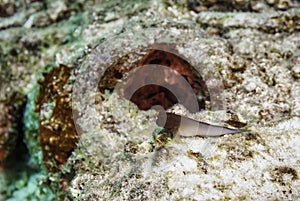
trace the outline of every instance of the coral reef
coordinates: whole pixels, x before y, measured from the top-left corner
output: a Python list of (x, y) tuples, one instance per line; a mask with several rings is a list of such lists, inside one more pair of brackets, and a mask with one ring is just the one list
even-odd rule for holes
[[(299, 2), (294, 0), (225, 1), (221, 0), (197, 1), (170, 0), (90, 1), (22, 1), (0, 2), (0, 64), (1, 68), (0, 129), (0, 200), (199, 200), (297, 200), (300, 196), (299, 188), (300, 154), (299, 148), (300, 134), (299, 120), (300, 110), (299, 94), (300, 15)], [(199, 108), (204, 110), (190, 111), (185, 101), (177, 100), (160, 87), (145, 87), (127, 97), (123, 92), (135, 85), (130, 73), (148, 64), (159, 64), (176, 70), (190, 86)], [(157, 112), (151, 109), (156, 103), (162, 103), (163, 108), (170, 112), (208, 123), (245, 128), (247, 132), (215, 138), (202, 138), (198, 136), (173, 136), (168, 130), (155, 133)], [(174, 77), (169, 77), (167, 84), (173, 86)]]
[(221, 0), (188, 0), (188, 8), (196, 12), (205, 11), (219, 11), (223, 12), (234, 11), (247, 11), (262, 12), (270, 10), (285, 10), (290, 9), (295, 7), (299, 7), (299, 2), (295, 0), (257, 0), (253, 1), (249, 0), (227, 0), (229, 1)]

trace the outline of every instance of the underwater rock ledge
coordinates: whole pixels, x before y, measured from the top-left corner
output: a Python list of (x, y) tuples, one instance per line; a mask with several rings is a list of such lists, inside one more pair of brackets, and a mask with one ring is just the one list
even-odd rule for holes
[[(1, 98), (0, 105), (3, 109), (0, 128), (0, 159), (7, 163), (7, 155), (18, 153), (17, 141), (24, 141), (31, 158), (23, 161), (21, 170), (11, 170), (15, 176), (13, 180), (7, 180), (10, 175), (6, 165), (0, 175), (0, 199), (17, 200), (163, 200), (254, 200), (258, 199), (283, 200), (299, 200), (300, 143), (299, 110), (300, 89), (298, 71), (300, 50), (299, 5), (298, 1), (287, 1), (287, 5), (279, 1), (257, 1), (250, 3), (240, 4), (234, 1), (210, 3), (154, 0), (150, 1), (102, 1), (98, 4), (82, 1), (71, 4), (67, 2), (33, 2), (27, 5), (30, 9), (22, 11), (19, 1), (5, 10), (0, 23), (1, 63), (5, 67), (2, 75), (1, 93), (8, 97), (13, 90), (19, 93), (15, 98)], [(204, 80), (209, 89), (220, 89), (213, 94), (214, 90), (198, 95), (207, 110), (192, 113), (182, 104), (175, 105), (167, 111), (208, 123), (229, 126), (246, 126), (248, 132), (216, 138), (187, 137), (161, 138), (158, 145), (152, 135), (156, 127), (155, 120), (157, 113), (153, 110), (144, 111), (116, 92), (120, 77), (125, 78), (130, 70), (149, 53), (149, 48), (157, 42), (167, 42), (175, 45), (175, 49)], [(99, 93), (91, 93), (83, 88), (74, 94), (75, 83), (80, 86), (98, 79), (103, 73), (104, 79), (95, 86), (91, 85), (91, 91), (101, 89)], [(93, 70), (83, 80), (77, 80), (90, 66)], [(187, 80), (196, 79), (187, 72)], [(25, 113), (22, 117), (25, 101), (27, 103)], [(101, 72), (101, 66), (110, 70)], [(192, 82), (195, 92), (198, 84)], [(12, 131), (7, 138), (7, 130)], [(220, 85), (214, 85), (218, 79)], [(22, 19), (17, 16), (27, 16)]]

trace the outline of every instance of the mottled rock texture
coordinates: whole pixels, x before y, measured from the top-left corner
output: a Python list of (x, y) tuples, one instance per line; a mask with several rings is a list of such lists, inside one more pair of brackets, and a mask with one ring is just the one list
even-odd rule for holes
[[(1, 69), (0, 126), (0, 199), (23, 200), (27, 199), (36, 200), (187, 200), (300, 200), (299, 172), (300, 168), (300, 102), (299, 66), (300, 48), (300, 13), (299, 2), (291, 0), (224, 1), (220, 0), (206, 1), (157, 0), (149, 1), (16, 1), (0, 1), (0, 65)], [(181, 105), (175, 105), (168, 111), (213, 124), (241, 127), (246, 125), (247, 132), (215, 138), (181, 137), (165, 139), (157, 146), (150, 136), (156, 127), (155, 120), (157, 113), (153, 110), (143, 111), (118, 93), (118, 83), (144, 58), (150, 47), (158, 43), (171, 43), (181, 57), (188, 61), (194, 72), (202, 76), (210, 92), (210, 99), (206, 99), (204, 106), (207, 110), (192, 113)], [(188, 78), (195, 79), (189, 74)]]

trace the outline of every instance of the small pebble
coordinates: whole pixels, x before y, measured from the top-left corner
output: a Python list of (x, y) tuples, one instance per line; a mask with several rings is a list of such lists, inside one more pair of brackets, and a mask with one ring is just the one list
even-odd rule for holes
[(292, 73), (293, 77), (298, 78), (300, 78), (300, 64), (293, 66), (291, 70), (292, 70)]

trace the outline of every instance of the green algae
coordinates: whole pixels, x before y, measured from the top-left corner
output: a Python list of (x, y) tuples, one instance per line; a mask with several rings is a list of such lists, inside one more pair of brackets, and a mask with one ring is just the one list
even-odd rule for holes
[(25, 138), (25, 142), (29, 150), (31, 156), (30, 161), (31, 159), (30, 163), (38, 167), (38, 166), (42, 165), (42, 153), (41, 148), (38, 137), (39, 129), (39, 114), (37, 114), (35, 110), (36, 108), (36, 102), (39, 90), (39, 86), (37, 85), (32, 91), (28, 93), (28, 99), (25, 112), (24, 115)]
[(41, 200), (46, 201), (50, 201), (55, 200), (55, 196), (47, 184), (45, 175), (42, 173), (34, 173), (36, 174), (32, 174), (29, 178), (20, 178), (22, 179), (18, 182), (23, 182), (13, 193), (11, 197), (6, 200), (8, 201), (17, 201), (21, 200), (32, 201), (39, 201)]

